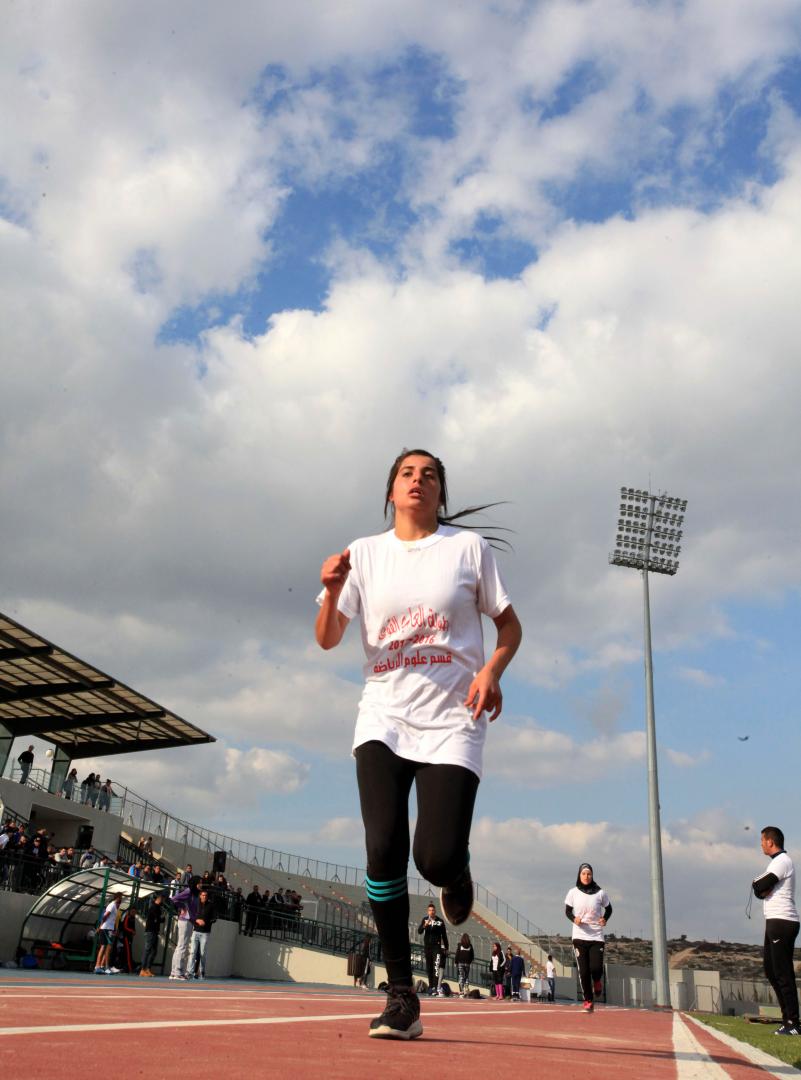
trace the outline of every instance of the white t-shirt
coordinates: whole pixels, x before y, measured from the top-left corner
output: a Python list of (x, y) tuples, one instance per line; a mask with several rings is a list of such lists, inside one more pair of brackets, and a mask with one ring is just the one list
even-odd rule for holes
[(608, 895), (603, 889), (591, 894), (586, 893), (575, 886), (566, 894), (565, 905), (572, 907), (575, 916), (581, 918), (581, 925), (573, 924), (572, 935), (573, 939), (596, 941), (604, 941), (604, 929), (599, 922), (610, 903)]
[(400, 541), (393, 531), (355, 540), (350, 546), (351, 569), (338, 601), (338, 609), (349, 619), (359, 617), (366, 662), (364, 667), (365, 685), (359, 706), (353, 749), (373, 739), (384, 743), (398, 755), (410, 760), (467, 767), (481, 778), (483, 746), (487, 727), (486, 713), (475, 721), (464, 703), (472, 678), (485, 665), (481, 616), (497, 617), (511, 604), (488, 541), (470, 531), (441, 525), (434, 534), (415, 542)]
[(103, 919), (100, 926), (100, 930), (114, 931), (116, 927), (117, 918), (120, 908), (113, 900), (106, 908), (104, 912)]
[(799, 916), (795, 901), (795, 873), (792, 860), (786, 852), (780, 852), (771, 859), (764, 872), (773, 874), (778, 878), (778, 882), (767, 897), (763, 899), (763, 911), (765, 919), (772, 918), (798, 922)]
[(555, 977), (555, 966), (553, 962), (549, 960), (546, 964), (546, 977), (550, 979)]

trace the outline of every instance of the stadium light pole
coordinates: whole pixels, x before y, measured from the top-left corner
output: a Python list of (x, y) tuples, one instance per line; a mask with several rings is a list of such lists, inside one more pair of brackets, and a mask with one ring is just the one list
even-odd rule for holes
[(653, 963), (656, 1003), (657, 1007), (668, 1007), (670, 1002), (658, 779), (654, 700), (649, 587), (648, 574), (652, 572), (674, 576), (678, 569), (682, 527), (687, 501), (663, 494), (657, 496), (645, 490), (622, 487), (620, 491), (620, 506), (615, 551), (608, 556), (610, 564), (636, 569), (641, 572), (643, 585), (644, 651), (646, 706), (646, 733), (648, 784)]

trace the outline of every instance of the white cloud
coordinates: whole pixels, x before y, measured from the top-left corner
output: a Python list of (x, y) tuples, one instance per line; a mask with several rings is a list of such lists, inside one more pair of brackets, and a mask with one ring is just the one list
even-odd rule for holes
[(641, 761), (645, 754), (645, 737), (642, 731), (623, 732), (609, 737), (580, 740), (558, 731), (546, 730), (531, 722), (523, 726), (498, 723), (490, 733), (485, 754), (487, 771), (493, 775), (508, 778), (532, 787), (562, 786), (565, 782), (578, 783), (609, 776), (635, 762)]
[(669, 748), (665, 748), (665, 752), (668, 759), (672, 764), (679, 768), (692, 768), (708, 760), (710, 756), (709, 751), (703, 751), (697, 754), (694, 754)]
[(704, 688), (714, 688), (725, 684), (726, 679), (702, 669), (693, 667), (683, 666), (677, 670), (678, 677), (682, 680)]

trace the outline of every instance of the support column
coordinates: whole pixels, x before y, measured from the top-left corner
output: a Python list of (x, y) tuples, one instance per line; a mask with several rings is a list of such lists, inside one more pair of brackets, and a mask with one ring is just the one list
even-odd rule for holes
[(48, 788), (49, 792), (53, 794), (58, 794), (68, 773), (71, 762), (71, 758), (59, 747), (56, 747)]
[(2, 776), (6, 766), (14, 739), (14, 735), (11, 732), (4, 724), (0, 723), (0, 776)]

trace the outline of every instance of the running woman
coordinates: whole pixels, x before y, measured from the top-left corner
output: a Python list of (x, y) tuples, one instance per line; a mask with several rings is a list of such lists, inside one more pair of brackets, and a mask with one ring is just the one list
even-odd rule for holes
[[(416, 449), (403, 451), (391, 466), (386, 489), (385, 512), (391, 511), (391, 529), (379, 535), (359, 539), (323, 562), (315, 639), (325, 650), (339, 645), (350, 620), (358, 617), (366, 659), (364, 689), (360, 703), (353, 746), (367, 851), (367, 889), (387, 968), (389, 988), (386, 1009), (370, 1025), (369, 1036), (409, 1040), (422, 1035), (419, 1001), (413, 987), (408, 921), (409, 793), (415, 783), (418, 815), (413, 847), (414, 860), (421, 875), (440, 889), (441, 911), (453, 926), (465, 922), (473, 907), (473, 885), (469, 868), (469, 836), (488, 722), (501, 714), (502, 698), (499, 679), (520, 645), (521, 631), (488, 542), (473, 531), (454, 527), (450, 522), (470, 511), (448, 516), (446, 476), (442, 462), (428, 451)], [(487, 663), (484, 659), (481, 614), (488, 616), (497, 628), (497, 643)]]
[(578, 968), (583, 998), (583, 1010), (588, 1013), (593, 1011), (595, 998), (599, 998), (602, 992), (604, 945), (604, 929), (613, 911), (608, 895), (594, 880), (592, 866), (588, 863), (582, 863), (579, 869), (575, 886), (569, 890), (565, 899), (565, 914), (572, 924), (572, 940)]

